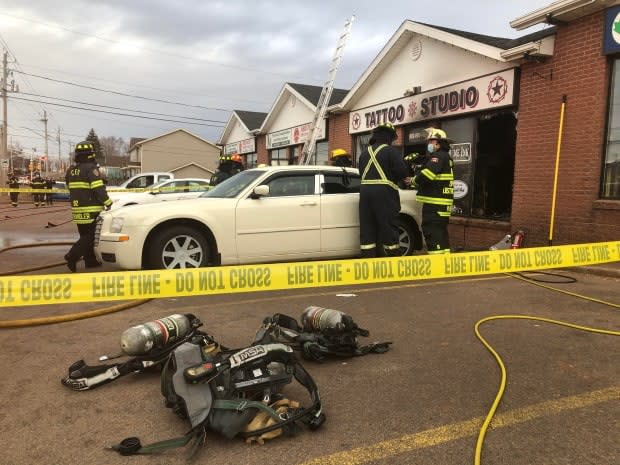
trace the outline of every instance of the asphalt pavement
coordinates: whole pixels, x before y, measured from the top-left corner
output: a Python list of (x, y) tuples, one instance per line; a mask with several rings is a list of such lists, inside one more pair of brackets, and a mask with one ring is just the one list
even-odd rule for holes
[[(5, 376), (0, 386), (0, 435), (3, 445), (0, 463), (8, 465), (53, 464), (186, 464), (183, 449), (152, 456), (122, 457), (104, 448), (128, 436), (138, 436), (146, 443), (181, 436), (189, 425), (164, 407), (157, 373), (131, 375), (89, 392), (72, 392), (59, 383), (70, 364), (81, 358), (94, 365), (99, 355), (118, 352), (120, 334), (130, 326), (174, 313), (193, 313), (203, 321), (205, 330), (226, 346), (239, 347), (250, 344), (263, 318), (279, 312), (298, 318), (307, 306), (314, 305), (343, 310), (371, 334), (359, 342), (393, 341), (389, 353), (304, 364), (320, 387), (327, 422), (317, 431), (302, 429), (295, 437), (279, 437), (260, 446), (210, 433), (194, 463), (241, 464), (473, 464), (477, 435), (500, 386), (500, 370), (494, 358), (474, 334), (475, 324), (486, 317), (503, 316), (480, 325), (480, 332), (507, 365), (506, 390), (482, 446), (482, 465), (576, 464), (612, 465), (620, 463), (620, 338), (522, 316), (550, 319), (595, 329), (620, 331), (620, 266), (613, 264), (586, 268), (554, 271), (577, 280), (569, 284), (560, 276), (537, 277), (558, 282), (544, 284), (576, 295), (561, 293), (503, 275), (377, 285), (161, 299), (109, 315), (53, 325), (0, 330), (0, 365)], [(68, 205), (29, 210), (24, 206), (11, 211), (0, 203), (0, 248), (18, 244), (71, 242), (77, 238), (75, 225), (62, 223), (70, 218)], [(16, 249), (0, 254), (3, 272), (48, 263), (60, 263), (68, 245)], [(0, 321), (72, 313), (102, 307), (98, 304), (64, 304), (0, 309)], [(68, 271), (61, 265), (28, 274), (60, 274)], [(290, 386), (290, 396), (307, 403), (305, 390)]]

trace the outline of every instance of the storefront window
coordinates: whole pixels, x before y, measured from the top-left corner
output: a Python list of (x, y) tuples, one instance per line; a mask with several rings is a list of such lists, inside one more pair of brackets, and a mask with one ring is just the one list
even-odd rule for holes
[[(485, 113), (478, 116), (461, 118), (434, 123), (433, 127), (441, 127), (452, 141), (450, 153), (453, 160), (454, 182), (454, 201), (453, 214), (457, 216), (476, 217), (503, 220), (509, 220), (511, 208), (516, 134), (516, 118), (512, 110), (498, 113)], [(424, 126), (417, 125), (408, 128), (405, 132), (405, 154), (413, 152), (421, 152), (425, 150), (426, 144)]]
[(289, 151), (287, 146), (283, 148), (275, 149), (270, 151), (270, 164), (273, 166), (285, 165), (289, 165)]
[(246, 169), (252, 168), (257, 166), (257, 153), (249, 153), (243, 155), (245, 159), (245, 165)]
[(620, 59), (616, 59), (613, 64), (612, 79), (612, 83), (610, 91), (610, 98), (608, 123), (605, 158), (603, 169), (601, 197), (609, 199), (620, 199), (620, 75)]

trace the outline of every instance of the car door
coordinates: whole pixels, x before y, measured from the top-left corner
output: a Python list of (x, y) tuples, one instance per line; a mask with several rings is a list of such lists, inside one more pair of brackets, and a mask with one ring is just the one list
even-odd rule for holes
[(261, 184), (269, 185), (269, 195), (258, 198), (245, 198), (240, 200), (236, 209), (236, 232), (238, 256), (241, 263), (265, 260), (287, 260), (316, 257), (320, 252), (320, 195), (318, 194), (316, 172), (311, 170), (298, 173), (275, 173)]
[(359, 254), (359, 200), (360, 178), (359, 174), (345, 171), (327, 170), (320, 175), (321, 229), (321, 252), (327, 256), (354, 256)]

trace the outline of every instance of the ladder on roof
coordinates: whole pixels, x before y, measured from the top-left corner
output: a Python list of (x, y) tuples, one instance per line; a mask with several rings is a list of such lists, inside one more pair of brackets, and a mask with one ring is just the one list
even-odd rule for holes
[(337, 71), (340, 65), (344, 47), (350, 34), (351, 26), (356, 16), (353, 16), (345, 22), (344, 31), (340, 36), (337, 45), (331, 64), (326, 81), (322, 89), (311, 125), (309, 135), (303, 146), (299, 160), (299, 164), (309, 165), (313, 158), (316, 148), (316, 144), (332, 93)]

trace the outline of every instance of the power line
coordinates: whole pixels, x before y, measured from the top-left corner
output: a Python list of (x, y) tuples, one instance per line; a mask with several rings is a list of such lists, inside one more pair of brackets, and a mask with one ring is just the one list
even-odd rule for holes
[(57, 100), (67, 102), (80, 104), (87, 105), (104, 108), (148, 114), (153, 115), (187, 119), (208, 122), (221, 123), (225, 125), (226, 121), (214, 120), (200, 118), (188, 117), (180, 115), (174, 115), (162, 113), (151, 112), (140, 110), (136, 110), (127, 108), (96, 104), (89, 102), (79, 101), (37, 94), (33, 94), (24, 92), (20, 92), (20, 94), (25, 95), (44, 98)]
[[(39, 70), (50, 71), (64, 75), (76, 77), (80, 78), (84, 78), (90, 81), (97, 81), (114, 84), (118, 84), (138, 89), (145, 89), (163, 92), (173, 92), (177, 94), (181, 94), (188, 95), (194, 98), (201, 97), (208, 98), (212, 98), (214, 95), (206, 94), (196, 94), (196, 92), (189, 92), (182, 89), (174, 88), (176, 89), (148, 86), (143, 84), (139, 84), (131, 82), (121, 81), (109, 79), (105, 79), (99, 76), (94, 76), (73, 72), (68, 72), (64, 70), (37, 65), (24, 63), (20, 63), (22, 67), (38, 69)], [(243, 102), (256, 103), (263, 105), (270, 105), (272, 102), (264, 100), (260, 101), (241, 98), (234, 98), (226, 97), (225, 99), (227, 100)], [(222, 98), (222, 95), (217, 95), (216, 98)]]
[(48, 77), (30, 73), (20, 70), (14, 70), (18, 73), (54, 82), (65, 84), (96, 91), (114, 94), (123, 96), (145, 100), (154, 101), (159, 103), (163, 103), (188, 107), (219, 111), (229, 112), (232, 110), (196, 105), (194, 105), (162, 99), (158, 99), (135, 95), (116, 91), (98, 88), (96, 87), (79, 84), (68, 81), (60, 80)]
[[(137, 118), (161, 121), (172, 122), (184, 124), (189, 124), (202, 126), (215, 127), (221, 128), (225, 125), (219, 125), (200, 123), (196, 122), (167, 119), (136, 115), (114, 112), (89, 108), (78, 107), (74, 106), (57, 103), (46, 102), (47, 105), (57, 106), (62, 107), (94, 112), (101, 113), (111, 114), (119, 116), (123, 116)], [(9, 97), (13, 100), (17, 100), (30, 102), (41, 103), (40, 101), (11, 96)]]

